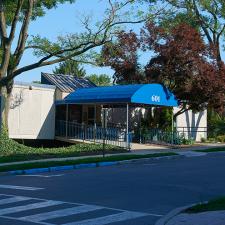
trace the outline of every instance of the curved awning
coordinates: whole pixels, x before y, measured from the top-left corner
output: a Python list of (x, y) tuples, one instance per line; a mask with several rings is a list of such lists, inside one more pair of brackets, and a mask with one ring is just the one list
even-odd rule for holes
[(125, 103), (138, 104), (154, 105), (167, 106), (178, 106), (178, 103), (175, 97), (168, 89), (163, 86), (159, 84), (138, 84), (136, 85), (119, 85), (103, 87), (87, 88), (82, 88), (75, 91), (70, 94), (63, 100), (55, 102), (58, 104), (121, 104)]

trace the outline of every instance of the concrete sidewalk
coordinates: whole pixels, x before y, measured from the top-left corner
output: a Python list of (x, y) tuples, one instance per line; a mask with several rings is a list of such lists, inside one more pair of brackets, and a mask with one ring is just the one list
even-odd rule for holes
[[(107, 154), (104, 156), (112, 156), (131, 155), (129, 154), (136, 155), (143, 155), (159, 153), (166, 153), (171, 152), (176, 153), (180, 155), (189, 157), (196, 156), (201, 156), (206, 154), (207, 153), (196, 152), (193, 150), (200, 150), (213, 148), (218, 147), (225, 147), (225, 144), (203, 144), (189, 147), (181, 148), (172, 148), (163, 146), (153, 145), (133, 144), (133, 146), (132, 150), (126, 153)], [(90, 155), (88, 156), (80, 156), (72, 157), (58, 158), (54, 158), (35, 160), (24, 161), (5, 163), (0, 163), (0, 167), (3, 166), (13, 165), (17, 164), (24, 164), (38, 162), (60, 161), (64, 161), (82, 159), (96, 157), (104, 157), (101, 155)]]
[(167, 225), (224, 225), (225, 223), (225, 211), (208, 211), (210, 212), (205, 212), (192, 214), (182, 213), (169, 220), (169, 221), (164, 224)]

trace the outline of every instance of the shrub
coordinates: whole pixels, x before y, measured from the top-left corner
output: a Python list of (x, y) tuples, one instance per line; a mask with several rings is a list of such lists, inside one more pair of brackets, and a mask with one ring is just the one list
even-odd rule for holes
[(183, 138), (182, 140), (182, 144), (187, 145), (193, 145), (194, 144), (194, 140), (192, 138), (188, 138), (187, 140), (187, 138)]
[(216, 140), (220, 142), (225, 142), (225, 135), (220, 135), (216, 137)]
[(206, 138), (203, 138), (202, 136), (201, 141), (202, 143), (206, 143), (207, 142)]
[[(96, 154), (100, 154), (102, 153), (103, 145), (101, 144), (94, 144), (80, 143), (72, 145), (68, 147), (50, 148), (36, 148), (30, 147), (20, 144), (13, 140), (9, 138), (7, 133), (5, 129), (2, 129), (2, 131), (0, 134), (0, 163), (2, 162), (27, 160), (40, 159), (48, 158), (63, 157), (67, 157), (85, 155)], [(120, 152), (123, 150), (119, 147), (110, 145), (105, 145), (105, 148), (106, 152), (118, 151)]]

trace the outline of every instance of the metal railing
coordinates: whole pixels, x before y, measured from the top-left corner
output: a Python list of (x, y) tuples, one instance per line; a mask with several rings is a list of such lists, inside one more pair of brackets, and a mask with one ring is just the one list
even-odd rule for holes
[(159, 130), (160, 129), (150, 129), (152, 130), (147, 130), (141, 134), (140, 141), (141, 143), (145, 144), (149, 143), (160, 144), (167, 144), (178, 145), (182, 144), (182, 141), (183, 137), (180, 133), (176, 131), (172, 132)]
[(208, 131), (207, 127), (176, 127), (177, 132), (178, 132), (184, 136), (182, 137), (188, 138), (186, 139), (191, 139), (196, 140), (201, 138), (199, 137), (207, 139), (207, 135)]
[(123, 148), (127, 148), (126, 135), (126, 131), (124, 128), (120, 127), (108, 127), (104, 128), (98, 125), (92, 125), (82, 124), (74, 122), (68, 122), (61, 120), (57, 120), (56, 123), (55, 136), (62, 137), (64, 137), (68, 139), (74, 139), (93, 142), (94, 143), (100, 143), (113, 145), (118, 146)]

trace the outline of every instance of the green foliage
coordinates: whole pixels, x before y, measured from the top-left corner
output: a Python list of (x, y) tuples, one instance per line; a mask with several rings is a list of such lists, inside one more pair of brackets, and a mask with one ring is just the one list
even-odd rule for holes
[[(82, 155), (95, 154), (101, 154), (102, 152), (102, 144), (84, 144), (86, 143), (72, 145), (68, 147), (52, 148), (36, 148), (25, 146), (16, 142), (16, 141), (10, 139), (5, 129), (3, 129), (0, 135), (0, 162), (22, 161), (48, 158), (67, 157), (78, 156)], [(118, 147), (109, 145), (106, 145), (106, 152), (117, 151), (121, 151), (122, 149)]]
[(207, 203), (201, 203), (194, 206), (186, 210), (187, 213), (198, 213), (208, 211), (212, 211), (225, 210), (225, 197), (220, 197), (222, 198), (217, 198), (219, 199), (212, 200)]
[[(60, 4), (67, 3), (73, 3), (76, 1), (74, 0), (36, 0), (35, 3), (32, 18), (32, 20), (36, 20), (39, 17), (41, 17), (45, 15), (47, 10), (49, 10), (53, 8), (58, 8), (56, 7)], [(14, 17), (14, 12), (15, 14), (17, 3), (17, 1), (13, 0), (5, 0), (4, 2), (3, 0), (4, 7), (6, 14), (6, 16), (7, 24), (10, 25)], [(28, 1), (24, 1), (22, 8), (22, 11), (20, 17), (22, 21), (22, 15), (26, 10), (28, 6)]]
[(217, 141), (222, 142), (224, 143), (225, 141), (225, 135), (220, 135), (216, 137), (216, 139)]
[(213, 138), (215, 138), (220, 135), (225, 135), (225, 117), (219, 114), (212, 109), (208, 109), (208, 115), (207, 119), (208, 127), (208, 137)]
[(27, 44), (29, 47), (36, 46), (38, 46), (33, 48), (33, 53), (36, 57), (40, 57), (47, 56), (49, 53), (59, 51), (61, 49), (61, 45), (60, 41), (52, 42), (48, 39), (39, 35), (33, 35), (30, 40), (29, 40)]
[(53, 72), (55, 74), (59, 74), (70, 75), (78, 77), (84, 77), (86, 74), (86, 72), (84, 68), (79, 65), (79, 63), (73, 60), (68, 60), (66, 61), (58, 64), (60, 65), (54, 69)]
[(98, 167), (98, 163), (103, 162), (111, 162), (128, 160), (132, 160), (148, 158), (174, 156), (178, 154), (172, 152), (168, 152), (166, 153), (156, 153), (144, 155), (139, 155), (133, 154), (127, 155), (115, 155), (103, 157), (92, 157), (80, 159), (73, 160), (57, 161), (38, 162), (34, 163), (18, 164), (11, 165), (7, 166), (1, 166), (0, 168), (0, 172), (16, 170), (20, 170), (38, 168), (46, 168), (54, 166), (76, 165), (78, 164), (89, 163), (96, 163)]
[(91, 81), (98, 86), (108, 86), (112, 85), (111, 80), (109, 76), (105, 74), (98, 75), (94, 74), (90, 75), (85, 77), (87, 78)]
[(185, 145), (193, 145), (195, 141), (191, 138), (185, 138), (185, 137), (181, 139), (181, 143)]
[(208, 142), (207, 141), (207, 139), (205, 138), (201, 138), (201, 142), (204, 143)]
[(169, 131), (171, 131), (172, 127), (172, 108), (160, 107), (156, 107), (152, 109), (150, 109), (148, 110), (146, 118), (143, 118), (141, 122), (143, 128), (146, 127), (149, 129), (150, 128), (158, 128), (162, 130)]

